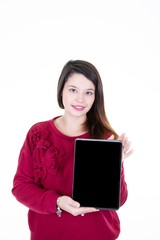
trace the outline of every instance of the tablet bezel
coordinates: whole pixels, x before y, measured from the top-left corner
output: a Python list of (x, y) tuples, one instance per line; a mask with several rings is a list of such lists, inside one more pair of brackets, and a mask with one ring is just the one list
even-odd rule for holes
[[(72, 197), (74, 200), (79, 202), (81, 206), (92, 207), (99, 209), (105, 209), (118, 210), (120, 206), (120, 186), (121, 174), (122, 152), (122, 141), (118, 140), (98, 139), (88, 139), (78, 138), (75, 140), (74, 153), (74, 169), (73, 176)], [(84, 159), (80, 161), (80, 158), (84, 158), (89, 156), (91, 154), (92, 156), (92, 161), (89, 157), (89, 160)], [(102, 177), (107, 171), (107, 177)], [(107, 166), (113, 169), (106, 169)], [(85, 164), (87, 160), (89, 165)], [(98, 166), (102, 163), (102, 167)], [(107, 183), (103, 181), (107, 179)], [(112, 184), (108, 182), (112, 180)], [(111, 176), (108, 175), (112, 172)], [(100, 150), (102, 152), (96, 152)], [(110, 155), (108, 158), (108, 153)], [(90, 161), (91, 165), (88, 161)], [(83, 166), (79, 165), (83, 164)], [(88, 167), (88, 169), (84, 168)]]

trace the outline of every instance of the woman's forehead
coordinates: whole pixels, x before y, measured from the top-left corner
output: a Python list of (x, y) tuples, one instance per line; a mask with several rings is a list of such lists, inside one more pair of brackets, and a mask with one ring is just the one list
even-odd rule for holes
[(68, 79), (66, 83), (66, 86), (73, 86), (77, 88), (86, 89), (93, 89), (94, 91), (95, 87), (92, 81), (87, 78), (82, 74), (78, 73), (75, 73), (71, 75)]

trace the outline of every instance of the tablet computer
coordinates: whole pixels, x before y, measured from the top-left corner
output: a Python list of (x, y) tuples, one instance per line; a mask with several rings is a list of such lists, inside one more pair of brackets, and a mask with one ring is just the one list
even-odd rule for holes
[(115, 210), (119, 209), (120, 205), (120, 186), (121, 172), (122, 150), (122, 142), (119, 140), (108, 140), (86, 139), (78, 138), (75, 140), (74, 153), (74, 167), (73, 180), (72, 195), (73, 199), (79, 202), (81, 206), (92, 207), (99, 209), (111, 209)]

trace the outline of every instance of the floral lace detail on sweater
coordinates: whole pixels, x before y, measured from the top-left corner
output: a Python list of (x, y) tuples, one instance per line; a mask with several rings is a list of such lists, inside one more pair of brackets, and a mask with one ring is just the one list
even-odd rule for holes
[(33, 157), (33, 166), (34, 172), (33, 172), (35, 180), (36, 183), (40, 182), (46, 178), (48, 173), (55, 177), (57, 175), (58, 169), (57, 158), (58, 150), (46, 140), (46, 136), (41, 136), (40, 132), (39, 131), (35, 131), (32, 135), (32, 139)]

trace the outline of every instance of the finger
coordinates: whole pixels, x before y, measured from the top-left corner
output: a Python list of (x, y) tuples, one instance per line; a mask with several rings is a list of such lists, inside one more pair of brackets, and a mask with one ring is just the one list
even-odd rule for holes
[(77, 215), (83, 215), (87, 213), (96, 212), (100, 210), (95, 208), (89, 207), (81, 207), (79, 208), (77, 213), (79, 214)]
[(125, 158), (129, 157), (134, 151), (132, 148), (130, 151), (129, 151), (125, 154)]
[(72, 201), (70, 201), (69, 205), (75, 208), (79, 208), (80, 207), (80, 203), (76, 201), (75, 202), (72, 198)]
[(113, 134), (107, 139), (109, 140), (113, 140), (114, 139), (114, 135)]
[(123, 141), (126, 137), (126, 133), (122, 133), (118, 138), (118, 140), (119, 140)]
[(124, 151), (127, 151), (130, 147), (131, 143), (128, 139), (128, 136), (127, 138), (125, 133), (123, 133), (119, 138), (120, 141), (121, 139)]
[(129, 142), (127, 138), (127, 141), (124, 141), (124, 146), (123, 144), (124, 152), (127, 152), (130, 148), (131, 144), (130, 140)]
[(93, 207), (82, 207), (78, 208), (81, 209), (79, 210), (85, 213), (90, 212), (99, 211), (99, 210)]

